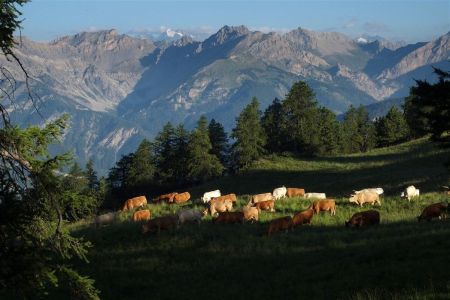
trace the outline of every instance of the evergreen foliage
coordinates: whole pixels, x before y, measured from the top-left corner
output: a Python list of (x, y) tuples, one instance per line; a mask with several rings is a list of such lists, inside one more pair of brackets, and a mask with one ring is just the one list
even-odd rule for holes
[(135, 152), (130, 163), (128, 172), (127, 172), (125, 180), (128, 187), (139, 186), (151, 183), (154, 179), (155, 171), (155, 164), (153, 155), (153, 151), (151, 143), (145, 138), (140, 144)]
[(224, 167), (229, 166), (229, 153), (230, 151), (228, 141), (228, 137), (221, 123), (217, 122), (212, 118), (208, 126), (208, 133), (212, 148), (210, 153), (214, 154), (219, 160)]
[(341, 149), (342, 137), (341, 126), (337, 120), (335, 114), (330, 110), (324, 107), (320, 107), (319, 111), (317, 123), (316, 125), (318, 129), (318, 135), (319, 139), (318, 144), (315, 148), (317, 149), (316, 155), (327, 155), (338, 154)]
[(287, 148), (286, 141), (287, 138), (283, 131), (282, 125), (283, 115), (283, 107), (281, 101), (277, 98), (275, 98), (272, 103), (268, 106), (263, 115), (261, 119), (261, 123), (267, 137), (266, 149), (270, 153), (275, 153), (283, 151)]
[(382, 147), (396, 144), (401, 142), (406, 141), (409, 135), (409, 128), (405, 118), (402, 112), (396, 107), (393, 105), (386, 115), (376, 120), (375, 125), (376, 129), (377, 141), (378, 146)]
[(85, 175), (88, 181), (88, 187), (90, 191), (95, 192), (99, 191), (100, 185), (99, 179), (98, 178), (97, 173), (94, 169), (94, 163), (92, 159), (89, 159), (86, 165), (86, 168)]
[(352, 106), (348, 110), (345, 115), (343, 125), (343, 129), (342, 146), (344, 153), (366, 152), (374, 147), (376, 142), (376, 135), (375, 128), (373, 122), (369, 120), (368, 112), (366, 110), (362, 105), (357, 109)]

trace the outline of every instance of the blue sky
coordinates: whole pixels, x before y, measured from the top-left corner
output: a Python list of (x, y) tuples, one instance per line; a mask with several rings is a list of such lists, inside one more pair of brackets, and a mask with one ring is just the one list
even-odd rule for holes
[(450, 31), (450, 0), (398, 0), (384, 1), (366, 0), (328, 1), (314, 0), (268, 1), (248, 0), (244, 1), (230, 0), (204, 0), (196, 1), (182, 0), (148, 1), (140, 0), (33, 0), (21, 9), (24, 18), (22, 34), (38, 41), (46, 41), (79, 32), (114, 28), (122, 33), (146, 30), (153, 31), (160, 30), (161, 26), (172, 28), (197, 30), (211, 34), (224, 25), (245, 25), (251, 29), (264, 31), (277, 30), (284, 31), (302, 27), (318, 31), (338, 31), (355, 37), (361, 34), (378, 35), (392, 39), (413, 42), (429, 40)]

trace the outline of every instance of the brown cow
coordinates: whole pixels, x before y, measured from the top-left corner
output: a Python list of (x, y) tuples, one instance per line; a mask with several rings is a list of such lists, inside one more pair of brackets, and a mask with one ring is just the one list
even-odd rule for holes
[(268, 227), (267, 234), (269, 236), (272, 234), (283, 230), (287, 232), (291, 229), (292, 229), (293, 224), (292, 219), (290, 216), (285, 216), (287, 217), (283, 217), (275, 219), (270, 222)]
[(160, 231), (172, 228), (177, 228), (178, 226), (178, 216), (174, 215), (166, 215), (168, 216), (163, 216), (155, 218), (150, 220), (142, 226), (142, 233), (144, 234), (150, 231), (155, 230), (156, 230), (157, 234), (160, 234)]
[(210, 199), (213, 200), (219, 200), (217, 201), (226, 200), (230, 200), (234, 203), (236, 203), (237, 199), (236, 194), (232, 193), (231, 194), (223, 195), (218, 197), (214, 197)]
[(190, 195), (189, 192), (184, 192), (182, 193), (176, 194), (173, 198), (173, 200), (171, 201), (169, 200), (170, 203), (174, 203), (178, 204), (186, 202), (190, 199)]
[(137, 197), (136, 197), (126, 200), (123, 206), (122, 211), (131, 210), (135, 208), (140, 207), (147, 205), (147, 200), (145, 196), (139, 196)]
[(270, 200), (274, 200), (272, 193), (263, 193), (261, 194), (253, 195), (251, 198), (250, 204), (251, 203), (255, 203)]
[(222, 223), (224, 224), (243, 223), (244, 221), (244, 213), (242, 212), (221, 212), (217, 218), (213, 219), (213, 223), (218, 224)]
[(423, 220), (425, 220), (429, 222), (434, 218), (446, 218), (446, 213), (448, 205), (446, 202), (440, 202), (442, 203), (437, 203), (429, 205), (430, 206), (425, 207), (421, 215), (417, 217), (419, 222)]
[(331, 216), (336, 214), (336, 204), (334, 199), (326, 199), (324, 200), (318, 200), (314, 201), (311, 207), (317, 215), (320, 211), (330, 211)]
[(158, 203), (162, 201), (170, 202), (174, 202), (173, 201), (174, 196), (178, 194), (177, 192), (173, 192), (171, 193), (160, 195), (154, 199), (154, 202)]
[(271, 210), (269, 211), (273, 212), (276, 210), (274, 209), (275, 201), (273, 200), (268, 200), (266, 201), (258, 202), (254, 204), (254, 208), (255, 207), (259, 210), (257, 211), (266, 210)]
[(369, 211), (358, 212), (360, 213), (355, 213), (350, 219), (350, 220), (345, 222), (346, 227), (361, 227), (373, 225), (378, 225), (380, 222), (380, 214), (378, 211), (374, 210), (367, 210)]
[(150, 210), (146, 209), (148, 210), (142, 210), (134, 212), (132, 216), (132, 220), (135, 221), (146, 221), (150, 219), (151, 215), (151, 214)]
[(292, 197), (304, 197), (305, 193), (305, 189), (299, 188), (287, 188), (287, 194), (286, 192), (287, 197), (291, 198)]
[(244, 206), (242, 210), (243, 214), (244, 212), (244, 217), (245, 221), (258, 221), (259, 219), (259, 210), (255, 207), (248, 206)]
[[(233, 206), (233, 202), (230, 200), (220, 200), (212, 199), (209, 203), (209, 208), (211, 216), (214, 216), (216, 213), (221, 212), (231, 211), (231, 210)], [(204, 211), (204, 215), (206, 215), (208, 211), (208, 209), (207, 209)]]
[(314, 210), (310, 208), (309, 208), (294, 215), (293, 220), (292, 218), (293, 227), (294, 227), (305, 224), (310, 224), (314, 214)]

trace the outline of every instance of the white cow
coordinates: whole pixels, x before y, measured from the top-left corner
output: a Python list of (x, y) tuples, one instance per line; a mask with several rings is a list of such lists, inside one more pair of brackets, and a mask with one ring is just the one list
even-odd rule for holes
[(313, 198), (322, 199), (326, 199), (326, 194), (324, 193), (305, 193), (305, 198)]
[(204, 203), (208, 203), (212, 198), (219, 197), (221, 196), (221, 194), (220, 190), (213, 190), (215, 191), (205, 192), (203, 196), (204, 197), (201, 197), (202, 202)]
[(411, 202), (411, 198), (416, 197), (420, 195), (420, 193), (419, 189), (417, 189), (412, 185), (406, 188), (404, 192), (401, 193), (401, 197), (403, 198), (407, 198), (409, 202), (410, 200)]
[(95, 225), (97, 228), (101, 226), (101, 225), (108, 224), (114, 222), (114, 221), (116, 217), (116, 213), (114, 212), (111, 212), (101, 215), (95, 217)]
[(383, 194), (384, 192), (385, 191), (381, 188), (366, 188), (358, 191), (354, 190), (354, 193), (357, 194), (365, 191), (374, 192), (378, 194), (379, 195)]
[(283, 187), (276, 188), (274, 189), (272, 194), (275, 200), (277, 200), (286, 197), (287, 190), (285, 186), (281, 186)]

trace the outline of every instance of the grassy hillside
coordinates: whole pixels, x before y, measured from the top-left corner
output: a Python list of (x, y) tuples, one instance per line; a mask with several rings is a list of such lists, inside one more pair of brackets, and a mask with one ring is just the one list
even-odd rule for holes
[[(262, 160), (252, 169), (238, 176), (225, 178), (191, 190), (194, 197), (211, 188), (219, 188), (224, 192), (235, 192), (239, 194), (237, 210), (249, 200), (245, 194), (268, 191), (279, 185), (300, 186), (312, 191), (324, 191), (337, 199), (338, 204), (336, 217), (323, 213), (314, 217), (312, 225), (301, 227), (290, 233), (281, 233), (269, 238), (264, 235), (269, 220), (280, 216), (291, 215), (309, 206), (312, 201), (300, 198), (280, 200), (276, 204), (276, 213), (263, 212), (259, 224), (213, 225), (208, 216), (201, 225), (189, 224), (157, 236), (153, 234), (143, 236), (140, 232), (140, 224), (129, 222), (131, 213), (122, 213), (114, 224), (96, 230), (86, 220), (72, 226), (75, 235), (83, 236), (94, 244), (89, 255), (89, 265), (74, 261), (84, 273), (96, 280), (96, 285), (102, 292), (101, 299), (189, 299), (193, 298), (238, 299), (278, 299), (282, 297), (292, 299), (437, 299), (448, 299), (450, 295), (450, 220), (417, 223), (416, 217), (427, 204), (450, 199), (442, 193), (435, 192), (440, 184), (448, 181), (448, 174), (441, 166), (443, 160), (449, 157), (449, 153), (435, 148), (424, 139), (362, 155), (304, 160), (290, 157), (278, 157)], [(366, 210), (350, 204), (343, 196), (349, 193), (350, 189), (377, 185), (387, 189), (387, 195), (383, 196), (380, 211), (382, 224), (375, 228), (357, 230), (345, 228), (342, 224), (355, 212)], [(399, 187), (412, 182), (426, 194), (410, 203), (398, 197)], [(148, 204), (154, 217), (178, 211), (179, 206)], [(191, 204), (186, 206), (202, 208), (200, 204)]]

